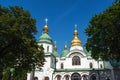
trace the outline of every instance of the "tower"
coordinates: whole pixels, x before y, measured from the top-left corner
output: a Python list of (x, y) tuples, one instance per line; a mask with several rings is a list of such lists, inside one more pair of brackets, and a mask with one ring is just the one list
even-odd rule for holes
[(38, 45), (43, 45), (44, 50), (45, 54), (52, 53), (53, 49), (53, 47), (52, 38), (49, 36), (48, 31), (49, 31), (47, 23), (48, 19), (45, 19), (46, 23), (43, 29), (42, 35), (40, 36), (37, 42), (38, 42)]

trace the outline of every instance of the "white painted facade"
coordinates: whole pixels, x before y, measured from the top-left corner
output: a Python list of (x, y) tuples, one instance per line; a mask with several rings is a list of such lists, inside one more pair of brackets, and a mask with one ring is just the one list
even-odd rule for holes
[[(112, 69), (113, 69), (110, 63), (109, 62), (101, 61), (102, 60), (97, 61), (90, 57), (92, 56), (86, 54), (82, 46), (80, 45), (76, 45), (72, 46), (67, 50), (69, 51), (66, 56), (58, 57), (57, 57), (53, 55), (54, 50), (53, 48), (53, 44), (47, 43), (48, 42), (44, 42), (42, 43), (38, 43), (38, 45), (43, 45), (45, 54), (45, 60), (46, 60), (44, 65), (41, 70), (36, 69), (34, 74), (35, 80), (107, 80), (106, 78), (110, 78), (108, 80), (115, 80), (114, 75)], [(79, 57), (80, 63), (79, 61), (79, 65), (73, 65), (73, 57), (75, 56)], [(31, 72), (27, 74), (28, 76), (27, 75), (27, 80), (31, 80), (32, 78), (31, 79), (32, 75), (32, 74)], [(92, 64), (91, 66), (89, 65)]]

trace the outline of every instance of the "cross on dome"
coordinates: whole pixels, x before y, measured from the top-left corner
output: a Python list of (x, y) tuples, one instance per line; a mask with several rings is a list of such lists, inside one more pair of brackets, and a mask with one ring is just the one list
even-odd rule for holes
[(55, 46), (57, 42), (55, 40), (54, 42)]
[(48, 22), (48, 21), (47, 17), (45, 20), (46, 26)]
[(75, 30), (77, 30), (77, 26), (79, 25), (75, 24)]

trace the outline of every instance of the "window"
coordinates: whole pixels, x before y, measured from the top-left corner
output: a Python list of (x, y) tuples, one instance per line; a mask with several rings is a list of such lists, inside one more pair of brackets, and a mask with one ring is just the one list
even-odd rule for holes
[(79, 56), (74, 56), (72, 59), (72, 65), (80, 65), (80, 60)]
[(49, 52), (49, 46), (47, 46), (47, 52)]
[(100, 64), (100, 68), (103, 68), (102, 64)]
[(49, 80), (49, 77), (45, 77), (45, 80)]
[(66, 75), (65, 78), (65, 80), (69, 80), (69, 75)]
[(90, 68), (93, 68), (93, 64), (91, 63), (89, 64)]
[(90, 78), (90, 80), (97, 80), (95, 75), (92, 75)]
[(38, 77), (34, 77), (34, 80), (38, 80)]
[(61, 69), (63, 69), (64, 68), (64, 64), (62, 62), (61, 64)]
[(87, 75), (83, 75), (82, 78), (82, 80), (88, 80)]
[(59, 75), (57, 75), (57, 80), (61, 80), (61, 76)]

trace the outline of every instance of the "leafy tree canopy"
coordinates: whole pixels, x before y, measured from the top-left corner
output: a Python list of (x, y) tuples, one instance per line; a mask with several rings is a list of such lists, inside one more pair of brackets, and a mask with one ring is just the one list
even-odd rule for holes
[(33, 65), (37, 65), (38, 67), (43, 65), (44, 63), (44, 55), (43, 48), (42, 46), (38, 46), (35, 39), (34, 35), (35, 35), (37, 31), (36, 28), (36, 20), (32, 18), (29, 12), (30, 11), (24, 11), (22, 7), (14, 6), (16, 7), (11, 7), (7, 8), (0, 6), (0, 71), (1, 73), (3, 69), (7, 67), (22, 68), (26, 70), (30, 70), (33, 66)]
[(100, 58), (104, 60), (114, 59), (118, 61), (120, 61), (120, 0), (117, 0), (116, 2), (111, 5), (113, 6), (111, 6), (107, 9), (101, 13), (94, 16), (92, 18), (90, 21), (90, 23), (88, 27), (87, 27), (85, 31), (88, 37), (86, 45), (87, 50), (88, 50), (92, 52), (92, 57), (96, 59), (99, 59)]

